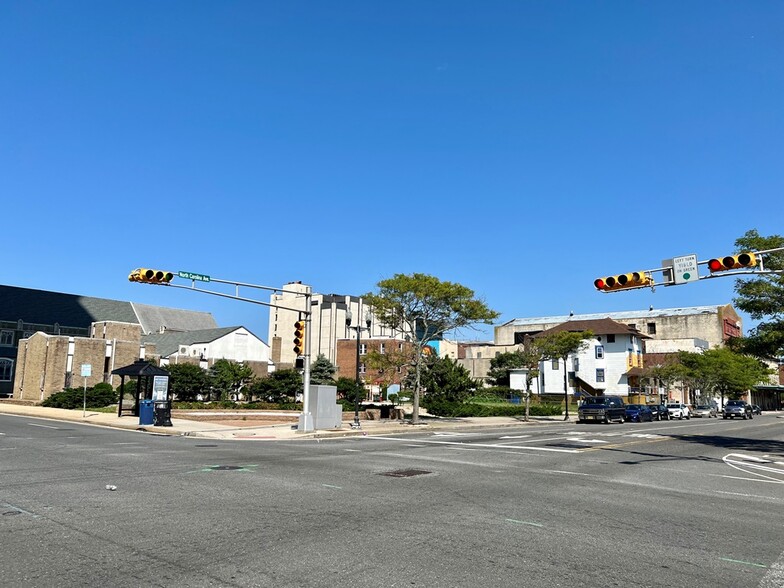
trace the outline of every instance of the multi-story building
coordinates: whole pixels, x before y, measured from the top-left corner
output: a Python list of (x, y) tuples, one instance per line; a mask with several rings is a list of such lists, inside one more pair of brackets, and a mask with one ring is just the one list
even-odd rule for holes
[(0, 286), (0, 395), (38, 401), (63, 388), (86, 383), (80, 376), (80, 366), (89, 364), (92, 372), (86, 382), (89, 387), (100, 382), (109, 382), (116, 386), (110, 371), (141, 358), (158, 358), (157, 345), (163, 348), (167, 358), (174, 357), (178, 362), (183, 351), (191, 360), (198, 351), (197, 361), (220, 358), (259, 363), (259, 373), (266, 373), (269, 362), (269, 347), (242, 327), (228, 327), (221, 331), (210, 313), (186, 310), (9, 286)]
[[(361, 297), (346, 295), (313, 293), (311, 297), (311, 325), (309, 353), (312, 361), (319, 355), (323, 355), (336, 366), (340, 367), (338, 355), (338, 341), (348, 339), (355, 340), (357, 335), (355, 330), (348, 327), (346, 321), (348, 312), (350, 312), (353, 326), (362, 325), (361, 339), (372, 339), (376, 338), (400, 340), (404, 339), (399, 332), (383, 325), (374, 317)], [(294, 365), (296, 358), (293, 348), (294, 326), (295, 322), (301, 319), (300, 311), (305, 311), (305, 293), (309, 287), (298, 282), (285, 284), (280, 293), (274, 293), (270, 300), (269, 338), (272, 362), (282, 367)], [(370, 314), (370, 330), (365, 330), (365, 316)]]
[[(540, 362), (538, 378), (532, 387), (532, 392), (539, 394), (563, 394), (564, 374), (566, 370), (567, 394), (606, 394), (627, 396), (639, 392), (639, 378), (642, 373), (643, 361), (643, 340), (649, 337), (626, 325), (608, 318), (587, 320), (570, 320), (540, 332), (537, 337), (560, 332), (575, 332), (590, 331), (593, 335), (586, 340), (581, 349), (567, 357), (565, 366), (563, 359), (553, 359)], [(510, 388), (525, 390), (526, 369), (515, 369), (510, 371)]]
[(663, 309), (650, 309), (646, 311), (621, 311), (615, 312), (513, 319), (495, 328), (495, 344), (500, 346), (520, 344), (526, 335), (531, 335), (569, 321), (608, 318), (627, 325), (656, 340), (701, 339), (707, 342), (710, 347), (721, 346), (727, 339), (742, 335), (742, 320), (730, 304), (721, 305)]

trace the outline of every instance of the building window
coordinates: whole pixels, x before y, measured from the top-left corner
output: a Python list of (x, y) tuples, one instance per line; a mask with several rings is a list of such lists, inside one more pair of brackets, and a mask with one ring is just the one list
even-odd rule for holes
[(605, 370), (600, 368), (601, 369), (596, 369), (596, 382), (599, 383), (604, 383), (605, 381)]
[(11, 381), (12, 377), (13, 364), (13, 360), (12, 360), (3, 357), (0, 361), (0, 381), (5, 382)]
[(573, 360), (573, 368), (574, 372), (578, 372), (579, 370), (579, 359), (578, 357), (574, 357)]
[(607, 337), (607, 343), (614, 343), (615, 341), (615, 334), (608, 334)]
[(560, 360), (556, 358), (557, 359), (552, 359), (551, 364), (551, 368), (554, 370), (559, 370), (560, 364), (559, 362)]
[(630, 323), (626, 325), (631, 329), (636, 330), (637, 328), (636, 323)]
[(651, 323), (647, 323), (647, 333), (650, 334), (656, 334), (656, 323), (654, 322), (649, 322)]
[(0, 333), (0, 345), (7, 346), (13, 346), (14, 331), (10, 330), (2, 330)]
[(32, 337), (34, 333), (34, 331), (24, 331), (23, 334), (23, 338), (27, 339), (28, 338)]
[(401, 351), (403, 350), (403, 343), (399, 343), (398, 346), (398, 350)]
[(599, 345), (595, 346), (595, 358), (598, 359), (603, 359), (604, 357), (604, 348), (602, 345)]
[(366, 355), (367, 353), (367, 344), (363, 343), (361, 343), (359, 347), (360, 351), (360, 355)]
[(385, 352), (385, 345), (384, 343), (380, 343), (379, 348), (379, 352), (380, 354), (384, 354)]
[(361, 374), (365, 374), (366, 372), (366, 367), (364, 363), (360, 363), (359, 368), (359, 373)]

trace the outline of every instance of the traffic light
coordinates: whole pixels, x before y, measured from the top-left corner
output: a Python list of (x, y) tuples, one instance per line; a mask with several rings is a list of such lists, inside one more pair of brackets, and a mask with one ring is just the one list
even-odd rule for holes
[(752, 267), (757, 266), (757, 259), (755, 253), (743, 253), (733, 256), (728, 256), (721, 258), (713, 258), (708, 261), (708, 267), (711, 272), (715, 272)]
[(624, 289), (630, 289), (651, 286), (653, 283), (652, 277), (642, 271), (598, 278), (593, 282), (596, 289), (602, 291), (612, 291)]
[(305, 321), (300, 320), (295, 322), (294, 339), (294, 345), (293, 349), (296, 355), (299, 356), (303, 355), (305, 350)]
[(173, 273), (165, 271), (145, 268), (139, 268), (132, 271), (129, 275), (129, 281), (135, 282), (155, 284), (168, 284), (174, 277)]

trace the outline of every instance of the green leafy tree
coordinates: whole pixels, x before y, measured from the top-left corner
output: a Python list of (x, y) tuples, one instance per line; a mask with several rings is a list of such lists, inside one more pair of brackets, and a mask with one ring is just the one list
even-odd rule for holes
[(250, 367), (244, 364), (225, 359), (218, 359), (210, 369), (209, 374), (210, 383), (213, 389), (219, 396), (220, 400), (225, 401), (230, 400), (230, 394), (239, 394), (244, 388), (252, 383), (254, 379), (254, 375)]
[(408, 372), (408, 368), (414, 364), (415, 355), (413, 349), (410, 345), (403, 345), (403, 349), (398, 349), (394, 348), (384, 353), (377, 350), (369, 350), (365, 357), (365, 364), (375, 372), (377, 381), (384, 390), (401, 379), (406, 379)]
[(196, 400), (198, 394), (202, 394), (209, 391), (210, 384), (207, 372), (197, 365), (188, 363), (172, 364), (164, 367), (169, 373), (169, 390), (171, 395), (178, 400), (183, 401), (192, 401)]
[(325, 355), (319, 354), (316, 359), (311, 365), (310, 379), (311, 384), (320, 385), (334, 385), (335, 383), (334, 376), (337, 370), (336, 368)]
[[(755, 328), (751, 329), (747, 337), (731, 340), (730, 345), (735, 349), (763, 358), (779, 358), (784, 356), (784, 273), (758, 274), (751, 278), (738, 279), (735, 286), (737, 296), (733, 301), (739, 309), (747, 313), (755, 320), (761, 321)], [(762, 238), (756, 230), (750, 230), (734, 242), (739, 252), (762, 251), (784, 247), (784, 237), (777, 235)], [(784, 272), (784, 251), (763, 254), (764, 269)]]
[(528, 337), (525, 341), (523, 349), (517, 351), (518, 355), (519, 368), (526, 368), (525, 379), (525, 414), (524, 419), (527, 423), (530, 417), (530, 409), (531, 387), (533, 380), (539, 377), (540, 371), (540, 366), (544, 353), (542, 347), (546, 342), (545, 340), (536, 338)]
[(721, 396), (721, 403), (723, 407), (725, 397), (736, 398), (745, 393), (755, 385), (765, 380), (773, 371), (757, 358), (735, 352), (725, 347), (721, 347), (707, 350), (703, 353), (679, 352), (680, 362), (686, 367), (686, 378), (702, 391), (709, 391), (718, 392)]
[(346, 377), (339, 377), (336, 382), (337, 393), (338, 397), (343, 399), (352, 404), (364, 400), (366, 394), (366, 390), (362, 384), (357, 383), (355, 379)]
[(542, 354), (542, 359), (547, 360), (553, 360), (557, 359), (562, 360), (564, 368), (564, 379), (563, 388), (564, 392), (565, 414), (564, 420), (569, 420), (567, 375), (568, 371), (567, 362), (569, 357), (584, 348), (587, 344), (586, 340), (594, 336), (591, 331), (574, 332), (564, 331), (556, 331), (558, 332), (545, 333), (540, 337), (539, 348)]
[(295, 369), (285, 369), (272, 372), (266, 377), (255, 380), (250, 388), (251, 396), (261, 401), (282, 404), (291, 400), (296, 401), (297, 395), (301, 393), (303, 389), (303, 382), (302, 377), (299, 371)]
[(514, 351), (501, 353), (494, 357), (490, 361), (490, 368), (488, 371), (488, 376), (492, 383), (497, 386), (504, 386), (508, 387), (510, 384), (510, 369), (524, 368), (524, 351), (520, 349)]
[(646, 365), (643, 369), (643, 374), (640, 379), (648, 382), (651, 387), (658, 388), (660, 383), (664, 388), (668, 393), (671, 387), (677, 382), (683, 382), (686, 375), (685, 368), (678, 360), (676, 355), (671, 359), (667, 359), (661, 363)]
[(364, 298), (382, 324), (402, 332), (409, 338), (414, 351), (413, 366), (415, 377), (413, 397), (412, 423), (419, 423), (419, 406), (422, 388), (421, 378), (425, 347), (429, 342), (440, 339), (444, 334), (464, 328), (470, 328), (479, 323), (491, 324), (500, 314), (491, 309), (481, 300), (475, 297), (473, 290), (459, 284), (443, 281), (427, 274), (415, 273), (410, 275), (398, 274), (377, 284), (378, 292), (366, 294)]
[(468, 398), (473, 390), (477, 387), (475, 380), (471, 378), (469, 371), (455, 360), (449, 357), (439, 357), (431, 354), (426, 360), (421, 373), (421, 384), (428, 400), (452, 402), (461, 402)]

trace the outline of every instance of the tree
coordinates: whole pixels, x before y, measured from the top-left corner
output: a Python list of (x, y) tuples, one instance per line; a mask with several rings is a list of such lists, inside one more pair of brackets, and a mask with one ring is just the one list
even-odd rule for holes
[(721, 396), (721, 404), (724, 405), (725, 395), (735, 399), (746, 392), (755, 385), (765, 380), (773, 372), (766, 365), (756, 358), (737, 353), (725, 347), (721, 347), (708, 350), (703, 353), (679, 352), (679, 359), (687, 369), (686, 378), (691, 380), (702, 392), (709, 391), (719, 392)]
[(324, 385), (335, 385), (334, 376), (337, 368), (331, 363), (327, 357), (322, 354), (319, 354), (311, 366), (310, 378), (311, 384)]
[(177, 400), (184, 401), (192, 401), (197, 399), (198, 395), (203, 393), (209, 390), (209, 380), (207, 372), (197, 365), (189, 363), (184, 363), (180, 364), (171, 364), (164, 367), (170, 374), (169, 381), (169, 388), (170, 392)]
[(434, 354), (428, 357), (422, 369), (421, 380), (422, 388), (426, 391), (427, 399), (450, 402), (463, 402), (476, 387), (476, 383), (471, 377), (469, 371), (455, 360), (449, 357), (440, 358)]
[(539, 377), (540, 369), (543, 353), (542, 346), (545, 340), (541, 339), (528, 337), (525, 341), (523, 349), (519, 351), (519, 357), (520, 367), (526, 369), (525, 378), (525, 415), (524, 420), (528, 422), (530, 415), (530, 408), (531, 386), (534, 379)]
[(255, 381), (251, 387), (251, 393), (253, 397), (266, 402), (273, 402), (281, 404), (291, 399), (295, 401), (297, 396), (302, 390), (303, 382), (302, 377), (299, 371), (295, 369), (285, 369), (274, 371), (264, 378), (260, 378)]
[(218, 359), (210, 369), (209, 374), (210, 382), (213, 390), (219, 394), (220, 400), (224, 401), (229, 400), (231, 394), (239, 394), (243, 388), (252, 383), (254, 379), (254, 375), (250, 367), (244, 364), (225, 359)]
[(366, 391), (364, 386), (353, 378), (343, 377), (339, 377), (336, 382), (337, 392), (338, 397), (344, 399), (352, 404), (360, 402), (365, 399)]
[[(738, 296), (733, 300), (737, 307), (748, 314), (755, 320), (762, 321), (752, 329), (747, 337), (731, 340), (730, 345), (735, 349), (763, 358), (778, 358), (784, 356), (784, 274), (760, 274), (748, 279), (737, 279), (735, 290)], [(777, 235), (762, 238), (756, 230), (749, 230), (734, 243), (739, 252), (761, 251), (784, 247), (784, 237)], [(763, 254), (764, 270), (784, 271), (784, 251)]]
[(408, 367), (414, 364), (415, 355), (413, 349), (410, 345), (403, 345), (401, 349), (392, 349), (384, 353), (377, 350), (369, 350), (365, 357), (365, 362), (367, 366), (375, 371), (378, 383), (381, 384), (382, 388), (386, 389), (398, 379), (407, 377), (408, 371)]
[(419, 406), (422, 387), (421, 378), (425, 347), (430, 342), (441, 338), (446, 333), (473, 326), (479, 323), (491, 324), (500, 314), (491, 309), (481, 300), (475, 297), (474, 291), (460, 284), (443, 281), (427, 274), (415, 273), (410, 275), (398, 274), (377, 284), (378, 292), (365, 294), (364, 298), (382, 324), (400, 331), (409, 339), (414, 349), (413, 365), (415, 376), (413, 395), (412, 423), (417, 424), (419, 420)]
[(494, 357), (490, 361), (490, 368), (488, 371), (488, 378), (497, 386), (504, 386), (508, 387), (510, 384), (510, 370), (512, 369), (525, 367), (524, 354), (523, 350), (519, 349), (514, 351), (501, 353)]
[(590, 331), (573, 332), (565, 331), (557, 331), (544, 334), (540, 337), (540, 349), (542, 353), (542, 359), (547, 360), (559, 359), (563, 361), (564, 369), (564, 384), (563, 384), (565, 408), (565, 420), (569, 420), (568, 401), (567, 373), (568, 371), (567, 363), (569, 356), (583, 349), (587, 344), (586, 339), (591, 338), (594, 334)]
[(649, 380), (651, 387), (656, 387), (657, 383), (661, 383), (666, 391), (668, 392), (673, 383), (677, 381), (683, 381), (685, 376), (685, 367), (678, 361), (677, 356), (673, 356), (671, 359), (667, 359), (662, 363), (650, 365), (646, 363), (646, 367), (643, 368), (643, 374), (640, 380)]

